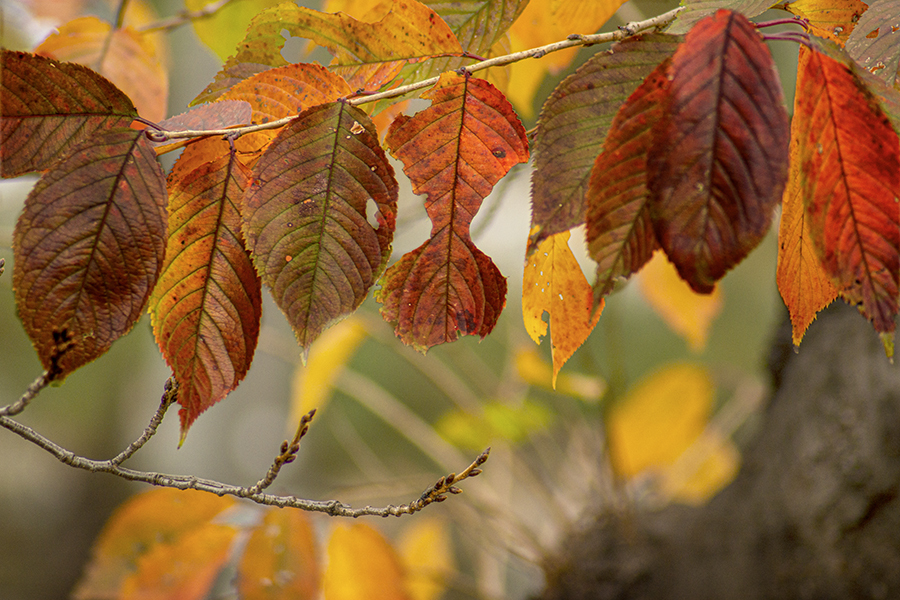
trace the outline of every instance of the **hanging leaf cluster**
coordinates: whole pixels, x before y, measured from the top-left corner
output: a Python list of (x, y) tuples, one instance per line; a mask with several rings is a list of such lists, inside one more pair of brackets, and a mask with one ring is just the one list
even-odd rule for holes
[[(465, 65), (510, 49), (510, 31), (528, 2), (425, 3), (395, 0), (361, 19), (280, 3), (256, 13), (236, 50), (184, 114), (164, 121), (128, 80), (135, 75), (109, 54), (112, 44), (132, 44), (145, 73), (162, 72), (159, 46), (129, 27), (117, 29), (91, 21), (66, 25), (98, 70), (60, 60), (79, 56), (57, 35), (31, 53), (2, 50), (0, 169), (4, 178), (41, 171), (15, 228), (13, 283), (20, 318), (51, 378), (59, 379), (100, 356), (149, 309), (157, 342), (179, 385), (183, 436), (197, 416), (235, 388), (249, 370), (259, 335), (263, 284), (286, 316), (304, 353), (324, 330), (357, 309), (372, 290), (400, 340), (423, 351), (466, 335), (489, 335), (506, 303), (507, 279), (471, 237), (471, 224), (487, 196), (512, 167), (533, 159), (532, 208), (524, 291), (526, 326), (537, 342), (547, 331), (542, 312), (549, 312), (555, 374), (595, 326), (604, 298), (661, 250), (695, 292), (708, 293), (768, 235), (777, 206), (783, 205), (777, 278), (799, 340), (818, 310), (839, 296), (857, 305), (889, 345), (898, 308), (900, 260), (900, 181), (898, 51), (888, 22), (897, 12), (887, 0), (824, 12), (818, 4), (788, 6), (806, 19), (813, 33), (774, 34), (803, 44), (791, 121), (763, 30), (749, 20), (765, 7), (742, 6), (743, 13), (693, 5), (676, 19), (669, 33), (642, 33), (597, 52), (557, 87), (545, 102), (533, 136), (528, 136), (510, 101), (509, 79), (498, 73), (481, 78)], [(420, 246), (392, 263), (391, 248), (397, 220), (398, 180), (388, 154), (398, 160), (424, 205), (432, 230)], [(288, 63), (282, 55), (286, 32), (330, 51), (331, 64)], [(582, 224), (596, 272), (591, 286), (568, 249), (569, 231)], [(421, 82), (424, 108), (401, 115), (414, 91), (400, 87)], [(539, 39), (531, 12), (512, 38)], [(177, 147), (184, 150), (167, 175), (156, 157)]]

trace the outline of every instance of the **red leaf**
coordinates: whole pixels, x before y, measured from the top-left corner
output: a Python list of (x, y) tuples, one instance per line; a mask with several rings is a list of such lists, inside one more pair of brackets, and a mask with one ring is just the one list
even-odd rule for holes
[(0, 52), (0, 172), (3, 177), (13, 177), (32, 171), (45, 169), (73, 148), (99, 131), (115, 127), (127, 127), (138, 113), (127, 97), (105, 78), (85, 67), (20, 52), (4, 50)]
[(401, 116), (391, 125), (386, 141), (393, 155), (402, 161), (416, 193), (428, 195), (424, 206), (432, 222), (431, 238), (418, 248), (407, 254), (384, 274), (376, 299), (383, 303), (382, 312), (385, 319), (395, 324), (397, 335), (405, 342), (423, 350), (438, 344), (455, 340), (460, 335), (476, 334), (483, 337), (492, 330), (505, 303), (506, 281), (490, 258), (476, 248), (470, 237), (470, 224), (486, 196), (513, 165), (528, 160), (528, 145), (524, 129), (505, 97), (486, 81), (460, 76), (452, 72), (443, 74), (438, 84), (422, 96), (432, 100), (432, 105), (412, 118)]
[(788, 119), (782, 103), (781, 87), (769, 52), (756, 28), (743, 16), (723, 9), (695, 26), (673, 57), (669, 98), (666, 113), (654, 131), (655, 142), (648, 156), (648, 186), (651, 192), (651, 215), (658, 240), (680, 274), (695, 291), (709, 293), (717, 280), (738, 263), (760, 242), (770, 227), (773, 210), (781, 198), (787, 177), (788, 155)]
[(652, 128), (659, 119), (668, 93), (668, 80), (666, 76), (670, 61), (666, 59), (645, 80), (620, 109), (613, 121), (602, 152), (597, 158), (592, 171), (585, 198), (586, 206), (587, 245), (592, 259), (597, 262), (597, 277), (594, 289), (595, 298), (599, 299), (609, 294), (620, 279), (626, 279), (639, 270), (650, 258), (659, 245), (654, 234), (648, 205), (649, 195), (646, 184), (647, 172), (647, 155), (653, 143)]
[(45, 174), (30, 193), (14, 233), (14, 285), (19, 316), (46, 369), (58, 376), (67, 374), (106, 352), (114, 341), (131, 329), (143, 312), (162, 265), (166, 238), (165, 181), (151, 145), (140, 131), (116, 128), (87, 142)]
[[(182, 439), (193, 421), (200, 413), (226, 396), (242, 380), (250, 366), (258, 338), (261, 313), (261, 284), (244, 246), (238, 204), (250, 175), (230, 152), (187, 172), (181, 171), (177, 164), (170, 180), (169, 237), (162, 275), (151, 300), (154, 332), (160, 348), (178, 383)], [(184, 152), (188, 155), (200, 146), (194, 144)]]
[(894, 332), (894, 318), (898, 311), (898, 278), (900, 274), (900, 210), (896, 201), (900, 196), (900, 146), (897, 135), (876, 101), (846, 65), (820, 52), (801, 49), (792, 133), (799, 141), (798, 157), (802, 191), (811, 236), (820, 254), (824, 267), (847, 300), (861, 305), (861, 310), (873, 323), (878, 333)]
[[(280, 133), (254, 168), (252, 184), (244, 196), (244, 232), (257, 269), (293, 328), (299, 342), (305, 352), (326, 326), (357, 308), (388, 261), (395, 223), (397, 187), (392, 168), (380, 146), (373, 126), (366, 114), (342, 101), (309, 108)], [(366, 219), (368, 199), (375, 201), (379, 226), (374, 228)]]

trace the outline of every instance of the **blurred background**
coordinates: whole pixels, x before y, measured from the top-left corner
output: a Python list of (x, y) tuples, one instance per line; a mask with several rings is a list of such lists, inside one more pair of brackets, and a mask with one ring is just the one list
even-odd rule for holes
[[(523, 263), (530, 220), (530, 165), (521, 165), (500, 182), (472, 225), (476, 244), (495, 261), (508, 280), (507, 306), (494, 332), (484, 340), (466, 339), (420, 354), (400, 344), (370, 298), (358, 312), (315, 342), (305, 367), (287, 322), (269, 298), (265, 299), (262, 331), (252, 368), (241, 387), (197, 419), (181, 449), (174, 409), (155, 438), (126, 465), (157, 472), (194, 475), (249, 486), (263, 475), (302, 413), (315, 406), (319, 411), (296, 462), (283, 470), (271, 491), (318, 499), (336, 499), (359, 506), (409, 503), (441, 475), (462, 469), (488, 445), (493, 449), (483, 475), (464, 484), (465, 494), (425, 510), (429, 518), (442, 521), (451, 541), (451, 566), (444, 582), (446, 598), (524, 598), (542, 587), (541, 562), (580, 519), (598, 509), (623, 510), (636, 503), (702, 502), (726, 483), (738, 468), (741, 444), (753, 430), (755, 413), (768, 393), (765, 360), (772, 332), (786, 314), (775, 286), (775, 230), (743, 263), (726, 276), (713, 299), (690, 295), (662, 259), (610, 297), (594, 332), (564, 368), (553, 391), (548, 338), (537, 347), (523, 327), (521, 305)], [(8, 600), (66, 598), (81, 575), (98, 532), (116, 505), (148, 487), (72, 469), (6, 430), (0, 430), (0, 596)], [(91, 458), (108, 459), (137, 437), (157, 408), (168, 373), (145, 318), (104, 356), (41, 394), (18, 419), (69, 450)], [(0, 405), (15, 401), (42, 370), (16, 316), (12, 284), (12, 231), (35, 177), (0, 181), (0, 256), (6, 260), (6, 273), (0, 277)], [(0, 0), (3, 47), (30, 51), (62, 23), (87, 13), (111, 20), (115, 8), (104, 2), (57, 0)], [(213, 77), (222, 63), (187, 24), (168, 32), (168, 115), (179, 114)], [(431, 223), (403, 178), (394, 258), (418, 246), (427, 237)], [(588, 47), (560, 72), (534, 75), (538, 86), (530, 106), (516, 102), (527, 129), (533, 127), (541, 104), (558, 82), (598, 49)], [(625, 4), (603, 30), (667, 11), (674, 3), (649, 1)], [(772, 42), (791, 106), (796, 45)], [(147, 22), (182, 11), (180, 0), (144, 3)], [(368, 522), (393, 540), (419, 516)], [(585, 255), (583, 233), (575, 231), (569, 243), (591, 281), (594, 268)], [(333, 520), (314, 516), (316, 531), (325, 540)], [(611, 434), (620, 453), (609, 452)]]

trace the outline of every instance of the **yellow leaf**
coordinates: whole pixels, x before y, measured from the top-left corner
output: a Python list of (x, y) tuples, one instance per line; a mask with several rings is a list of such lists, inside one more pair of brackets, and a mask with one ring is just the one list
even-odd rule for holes
[(126, 577), (135, 571), (142, 555), (150, 551), (157, 545), (170, 545), (196, 528), (208, 523), (215, 517), (236, 503), (232, 497), (218, 497), (208, 493), (167, 489), (155, 489), (133, 497), (117, 508), (107, 522), (94, 544), (91, 560), (73, 595), (77, 600), (86, 600), (92, 598), (118, 598)]
[[(602, 378), (576, 373), (563, 373), (557, 378), (555, 391), (589, 402), (599, 401), (607, 389), (607, 384)], [(531, 347), (517, 349), (515, 357), (515, 364), (519, 377), (530, 385), (550, 389), (548, 383), (552, 377), (552, 370), (550, 364), (543, 359), (537, 349)]]
[[(612, 17), (625, 0), (531, 0), (522, 14), (512, 25), (509, 32), (513, 51), (519, 51), (563, 40), (570, 34), (590, 34), (595, 32)], [(532, 117), (534, 93), (547, 74), (559, 72), (570, 64), (577, 53), (577, 47), (548, 54), (539, 60), (529, 60), (521, 61), (510, 66), (509, 99), (525, 119)]]
[(291, 600), (297, 598), (317, 598), (320, 586), (320, 575), (317, 559), (315, 535), (307, 515), (299, 510), (285, 510), (274, 509), (267, 510), (261, 524), (252, 531), (238, 568), (237, 581), (241, 600)]
[[(61, 26), (35, 49), (36, 54), (63, 61), (74, 62), (90, 67), (103, 75), (130, 97), (141, 116), (152, 121), (162, 121), (166, 117), (168, 94), (168, 74), (159, 57), (154, 43), (128, 26), (114, 31), (110, 36), (111, 24), (94, 17), (82, 17)], [(109, 47), (101, 64), (99, 64), (102, 49), (109, 37)]]
[(814, 249), (808, 228), (800, 186), (799, 162), (794, 158), (799, 144), (798, 138), (792, 138), (789, 180), (783, 198), (783, 205), (778, 238), (778, 255), (776, 275), (777, 287), (791, 316), (793, 345), (799, 345), (806, 331), (818, 312), (830, 304), (837, 297), (839, 292), (824, 269)]
[[(283, 0), (243, 0), (239, 2), (230, 2), (210, 16), (199, 19), (192, 19), (191, 22), (197, 35), (201, 42), (211, 49), (220, 60), (224, 61), (234, 54), (236, 47), (242, 40), (253, 17), (263, 10), (278, 3)], [(199, 10), (216, 0), (185, 0), (186, 10), (195, 11)]]
[(663, 492), (673, 500), (692, 505), (699, 505), (704, 503), (733, 480), (737, 473), (740, 465), (740, 452), (730, 440), (710, 432), (706, 432), (693, 444), (688, 453), (693, 460), (681, 460), (666, 472), (662, 482)]
[(392, 0), (326, 0), (321, 12), (330, 13), (342, 12), (356, 19), (371, 22), (376, 21), (384, 17), (391, 9), (393, 3)]
[(292, 396), (291, 427), (295, 427), (300, 418), (314, 408), (321, 409), (330, 397), (334, 383), (343, 368), (359, 347), (367, 335), (363, 322), (358, 316), (350, 316), (324, 332), (313, 344), (310, 357), (305, 366), (299, 364), (293, 377)]
[(688, 364), (675, 364), (658, 370), (640, 383), (609, 411), (607, 422), (610, 451), (614, 471), (620, 476), (629, 478), (649, 469), (660, 471), (674, 464), (684, 452), (703, 432), (708, 421), (714, 397), (714, 386), (704, 367)]
[(383, 537), (374, 529), (362, 523), (358, 523), (350, 526), (341, 525), (335, 526), (328, 544), (328, 562), (324, 578), (324, 600), (411, 600), (404, 587), (404, 570), (399, 556)]
[(531, 256), (526, 263), (523, 281), (523, 316), (526, 329), (533, 340), (539, 344), (542, 336), (546, 334), (548, 325), (542, 318), (545, 311), (549, 314), (552, 348), (553, 371), (552, 384), (555, 389), (557, 375), (562, 367), (589, 335), (599, 319), (603, 306), (603, 301), (592, 316), (593, 292), (578, 263), (567, 244), (570, 234), (566, 231), (554, 235), (546, 239)]
[(705, 348), (712, 323), (721, 311), (722, 305), (722, 294), (718, 285), (710, 295), (699, 294), (695, 292), (678, 276), (677, 272), (662, 252), (657, 252), (639, 273), (639, 288), (650, 305), (670, 328), (686, 340), (691, 350), (698, 352)]
[(792, 2), (783, 4), (784, 9), (797, 16), (809, 20), (811, 32), (818, 36), (829, 38), (843, 47), (859, 18), (868, 8), (867, 4), (859, 0), (795, 0)]
[(411, 525), (405, 529), (398, 544), (400, 553), (406, 570), (406, 588), (411, 600), (437, 600), (443, 593), (446, 587), (445, 580), (455, 569), (451, 549), (451, 541), (446, 522), (431, 518), (421, 518), (413, 521)]

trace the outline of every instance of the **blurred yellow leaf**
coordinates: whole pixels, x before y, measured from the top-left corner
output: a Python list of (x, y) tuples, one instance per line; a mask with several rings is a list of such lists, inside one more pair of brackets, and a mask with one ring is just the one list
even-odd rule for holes
[(91, 559), (73, 595), (78, 600), (101, 598), (119, 598), (125, 579), (136, 570), (142, 555), (161, 545), (169, 547), (197, 528), (205, 526), (215, 517), (236, 503), (232, 497), (220, 497), (207, 493), (169, 489), (155, 489), (133, 497), (117, 508), (107, 522), (94, 544)]
[(709, 419), (714, 398), (714, 386), (706, 370), (700, 366), (688, 364), (675, 364), (656, 371), (636, 386), (609, 411), (607, 422), (611, 457), (614, 470), (620, 476), (629, 478), (649, 469), (660, 471), (674, 464), (703, 432)]
[(639, 288), (650, 305), (670, 328), (686, 340), (690, 349), (696, 352), (702, 351), (706, 346), (711, 325), (722, 309), (722, 294), (718, 284), (710, 295), (697, 294), (678, 275), (675, 269), (662, 252), (656, 252), (654, 256), (639, 273)]
[[(284, 0), (243, 0), (238, 2), (230, 2), (210, 16), (199, 19), (193, 19), (191, 22), (198, 37), (220, 60), (224, 61), (236, 53), (236, 46), (242, 41), (250, 23), (253, 17), (263, 10)], [(188, 10), (197, 11), (214, 2), (214, 0), (185, 0), (185, 6)]]
[(324, 600), (411, 600), (405, 589), (403, 565), (398, 555), (381, 534), (371, 527), (362, 523), (357, 523), (352, 525), (339, 525), (334, 528), (328, 544), (328, 562), (324, 577)]
[(556, 379), (561, 368), (590, 334), (599, 319), (603, 306), (603, 301), (592, 316), (593, 291), (568, 245), (569, 232), (565, 231), (554, 235), (543, 241), (526, 262), (523, 280), (523, 316), (525, 327), (531, 338), (538, 344), (547, 331), (548, 323), (543, 320), (543, 313), (548, 312), (551, 337), (551, 350), (553, 365), (552, 386), (556, 387)]
[[(512, 51), (519, 51), (563, 40), (570, 34), (590, 34), (595, 32), (612, 17), (625, 0), (532, 0), (510, 28)], [(524, 119), (533, 117), (533, 101), (536, 90), (547, 74), (559, 72), (570, 64), (577, 53), (577, 47), (548, 54), (539, 60), (525, 60), (509, 65), (509, 99)]]
[(446, 587), (445, 580), (455, 570), (451, 549), (451, 541), (446, 522), (431, 518), (420, 518), (414, 520), (403, 532), (398, 544), (399, 549), (406, 571), (406, 587), (411, 600), (437, 600), (443, 593)]
[(734, 479), (740, 466), (740, 452), (730, 440), (714, 433), (707, 431), (697, 439), (683, 458), (665, 473), (662, 483), (663, 492), (673, 500), (692, 505), (698, 505), (705, 502)]
[[(61, 26), (35, 49), (36, 54), (63, 61), (74, 62), (90, 67), (106, 77), (131, 99), (142, 117), (157, 122), (165, 119), (168, 99), (168, 74), (162, 63), (152, 40), (128, 26), (110, 33), (111, 24), (94, 17), (81, 17)], [(109, 47), (101, 65), (100, 63), (102, 49), (109, 37)]]
[(316, 541), (308, 516), (300, 510), (267, 510), (261, 524), (252, 531), (238, 568), (237, 582), (241, 600), (292, 600), (298, 598), (317, 598), (320, 586), (320, 576), (316, 548)]
[[(522, 380), (530, 385), (547, 389), (552, 389), (548, 383), (552, 377), (552, 370), (550, 364), (544, 360), (539, 351), (533, 347), (517, 349), (515, 357), (515, 363), (518, 375)], [(590, 402), (599, 401), (607, 389), (607, 384), (602, 378), (576, 373), (561, 373), (556, 382), (556, 391), (571, 396)]]
[(554, 420), (554, 413), (544, 406), (528, 399), (516, 406), (496, 401), (485, 403), (478, 414), (461, 411), (451, 411), (442, 416), (435, 426), (436, 431), (449, 442), (460, 447), (472, 450), (480, 450), (501, 440), (511, 444), (521, 443), (534, 433), (547, 428)]
[(291, 427), (295, 427), (300, 418), (314, 408), (321, 409), (330, 397), (334, 383), (341, 371), (366, 337), (366, 330), (362, 320), (356, 316), (351, 316), (324, 332), (313, 344), (310, 357), (306, 365), (298, 365), (294, 374), (292, 389)]

